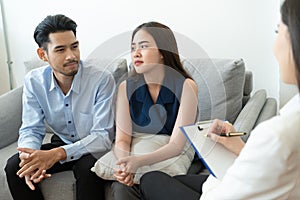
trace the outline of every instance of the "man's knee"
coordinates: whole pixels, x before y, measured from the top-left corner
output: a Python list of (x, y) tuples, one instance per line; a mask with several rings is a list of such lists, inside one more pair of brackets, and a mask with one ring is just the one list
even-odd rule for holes
[(20, 155), (16, 154), (14, 155), (8, 159), (5, 167), (5, 171), (7, 175), (16, 175), (16, 173), (19, 169), (19, 162), (20, 164), (19, 156)]
[(89, 175), (91, 172), (91, 170), (90, 170), (96, 161), (96, 159), (90, 154), (84, 156), (79, 159), (78, 160), (74, 166), (74, 172), (80, 174), (84, 174)]

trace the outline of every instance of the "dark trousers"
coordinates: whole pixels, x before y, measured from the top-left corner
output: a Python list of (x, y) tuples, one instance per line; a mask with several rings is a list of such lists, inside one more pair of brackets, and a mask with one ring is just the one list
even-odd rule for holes
[(140, 200), (141, 197), (140, 196), (139, 185), (136, 184), (132, 186), (131, 187), (123, 184), (116, 181), (114, 181), (113, 183), (112, 181), (111, 187), (112, 195), (114, 200)]
[[(59, 162), (55, 164), (49, 169), (48, 168), (47, 173), (52, 174), (68, 170), (73, 170), (74, 175), (76, 180), (76, 200), (87, 200), (99, 199), (97, 200), (105, 199), (104, 194), (104, 187), (105, 181), (99, 177), (93, 172), (91, 172), (91, 168), (97, 160), (92, 154), (88, 154), (75, 161), (67, 162), (62, 164)], [(42, 193), (37, 184), (35, 184), (35, 190), (32, 191), (25, 182), (25, 178), (19, 178), (16, 174), (19, 169), (20, 169), (19, 164), (20, 163), (19, 154), (17, 153), (8, 159), (5, 169), (8, 184), (9, 188), (14, 200), (22, 200), (26, 199), (35, 200), (44, 200)], [(42, 145), (41, 150), (49, 150), (66, 144), (56, 136), (51, 138), (51, 143)]]
[(185, 175), (181, 175), (172, 177), (162, 172), (158, 171), (153, 171), (155, 172), (150, 172), (143, 175), (140, 181), (140, 192), (143, 200), (162, 200), (160, 199), (169, 200), (180, 200), (184, 199), (193, 200), (199, 200), (202, 193), (202, 186), (205, 181), (208, 177), (208, 175), (189, 174)]

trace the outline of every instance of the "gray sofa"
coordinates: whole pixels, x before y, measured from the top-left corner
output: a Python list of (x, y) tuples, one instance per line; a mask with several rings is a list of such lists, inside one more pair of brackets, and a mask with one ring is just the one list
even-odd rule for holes
[[(244, 131), (248, 133), (243, 139), (246, 141), (252, 129), (261, 122), (277, 114), (277, 104), (275, 99), (266, 97), (266, 91), (262, 89), (253, 93), (252, 90), (253, 80), (251, 71), (245, 71), (245, 66), (242, 59), (235, 60), (231, 59), (189, 59), (183, 61), (184, 66), (191, 74), (198, 85), (199, 93), (199, 113), (198, 120), (206, 120), (216, 118), (225, 119), (233, 123), (237, 130)], [(22, 86), (0, 96), (0, 169), (0, 200), (7, 200), (12, 199), (7, 186), (4, 168), (6, 164), (6, 160), (16, 152), (18, 134), (18, 130), (21, 124), (21, 118), (22, 106), (21, 102), (22, 96)], [(46, 200), (71, 200), (75, 199), (75, 180), (71, 171), (61, 172), (62, 173), (53, 174), (51, 178), (43, 181), (40, 185)], [(106, 68), (112, 72), (117, 82), (119, 83), (120, 77), (127, 72), (127, 62), (122, 58), (117, 61), (113, 61), (110, 66)], [(106, 188), (106, 195), (107, 199), (112, 199), (110, 188), (110, 183), (108, 182)], [(190, 168), (189, 173), (195, 173), (195, 168), (200, 169), (194, 162)], [(49, 141), (50, 133), (46, 136), (45, 141)]]

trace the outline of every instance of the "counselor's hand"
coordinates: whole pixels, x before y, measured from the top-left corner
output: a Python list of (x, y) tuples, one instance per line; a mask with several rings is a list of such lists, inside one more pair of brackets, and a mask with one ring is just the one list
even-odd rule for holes
[(232, 152), (237, 155), (239, 155), (245, 144), (241, 137), (226, 137), (218, 136), (222, 133), (236, 132), (235, 131), (235, 129), (232, 124), (218, 119), (215, 119), (209, 129), (208, 134), (208, 138), (209, 136), (212, 140), (221, 144), (225, 147)]

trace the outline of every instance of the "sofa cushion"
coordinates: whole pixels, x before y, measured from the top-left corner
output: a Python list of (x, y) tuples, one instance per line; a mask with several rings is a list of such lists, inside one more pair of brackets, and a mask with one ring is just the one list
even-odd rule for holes
[(243, 93), (244, 91), (244, 96), (250, 96), (251, 93), (253, 89), (253, 75), (251, 71), (246, 71), (245, 74), (245, 80), (244, 89)]
[(19, 87), (6, 93), (0, 96), (0, 106), (1, 104), (0, 120), (1, 124), (0, 125), (0, 148), (2, 148), (16, 141), (18, 137), (18, 132), (21, 125), (22, 107), (22, 87)]
[(9, 158), (16, 153), (17, 153), (17, 143), (15, 142), (4, 148), (1, 148), (0, 165), (1, 170), (0, 171), (0, 199), (3, 200), (11, 200), (13, 199), (11, 196), (8, 186), (6, 176), (4, 169), (6, 165), (7, 161), (8, 157)]
[(184, 59), (183, 64), (184, 68), (190, 73), (192, 77), (196, 82), (198, 86), (198, 103), (199, 113), (198, 120), (207, 120), (217, 118), (227, 120), (233, 123), (238, 115), (238, 114), (242, 108), (242, 104), (243, 92), (245, 77), (245, 67), (244, 63), (242, 59), (237, 60), (227, 59)]
[[(151, 165), (140, 167), (135, 174), (134, 181), (138, 185), (141, 177), (144, 173), (157, 170), (162, 171), (172, 176), (186, 174), (194, 157), (194, 151), (187, 141), (187, 144), (184, 152), (178, 156), (156, 163)], [(135, 138), (134, 136), (132, 140), (131, 151), (131, 155), (140, 155), (149, 153), (154, 151), (158, 149), (162, 146), (168, 143), (170, 136), (164, 135), (159, 135), (135, 133)], [(115, 180), (115, 177), (113, 175), (115, 169), (120, 168), (116, 163), (116, 158), (112, 150), (99, 159), (91, 170), (97, 174), (100, 177), (107, 180)]]
[(35, 57), (29, 60), (25, 61), (24, 60), (25, 69), (25, 73), (27, 73), (33, 69), (37, 69), (36, 68), (48, 65), (48, 64), (49, 63), (45, 62), (37, 57)]
[(243, 98), (242, 103), (244, 108), (244, 105), (246, 105), (247, 101), (250, 99), (251, 93), (253, 89), (253, 75), (251, 71), (246, 71), (245, 74), (245, 80), (243, 94)]
[(117, 84), (118, 84), (127, 77), (128, 68), (126, 59), (122, 58), (118, 59), (103, 59), (99, 58), (99, 59), (94, 58), (90, 58), (90, 59), (85, 60), (85, 62), (87, 65), (91, 65), (96, 66), (100, 68), (104, 71), (106, 71), (110, 72), (113, 76)]
[(72, 171), (70, 169), (69, 171), (65, 171), (53, 174), (51, 178), (46, 179), (41, 182), (40, 187), (42, 192), (45, 199), (50, 200), (70, 200), (74, 199), (76, 190), (75, 187), (75, 182), (76, 182)]

